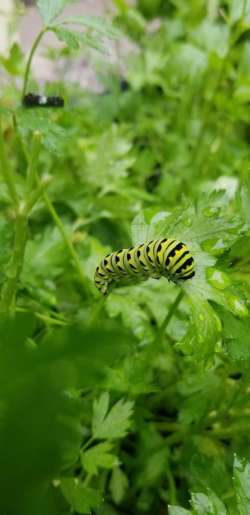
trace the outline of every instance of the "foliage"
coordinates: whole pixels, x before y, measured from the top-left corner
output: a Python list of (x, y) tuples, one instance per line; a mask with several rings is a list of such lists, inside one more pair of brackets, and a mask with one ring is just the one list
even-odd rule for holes
[[(0, 146), (0, 279), (1, 289), (0, 318), (0, 453), (1, 459), (0, 512), (9, 515), (127, 514), (214, 515), (247, 515), (250, 511), (250, 408), (249, 404), (250, 340), (249, 296), (250, 292), (250, 215), (249, 144), (250, 54), (249, 33), (250, 5), (248, 1), (193, 0), (189, 2), (152, 0), (139, 0), (132, 6), (124, 0), (114, 0), (113, 19), (84, 16), (77, 18), (64, 16), (63, 10), (71, 0), (39, 0), (37, 4), (43, 24), (27, 57), (15, 42), (7, 54), (0, 56), (0, 64), (4, 72), (0, 110), (1, 123)], [(93, 275), (98, 262), (107, 252), (168, 235), (185, 242), (195, 259), (195, 278), (177, 285), (162, 279), (118, 287), (103, 300), (93, 285)], [(82, 52), (82, 45), (91, 57), (101, 51), (101, 93), (97, 94), (60, 75), (60, 66), (70, 70), (72, 60)], [(58, 81), (42, 85), (32, 75), (33, 58), (43, 35), (52, 30), (63, 46), (48, 53), (58, 71)], [(107, 49), (112, 40), (126, 35), (137, 49), (124, 60), (124, 75), (106, 61)], [(31, 86), (36, 91), (65, 97), (65, 109), (22, 107), (22, 97)]]

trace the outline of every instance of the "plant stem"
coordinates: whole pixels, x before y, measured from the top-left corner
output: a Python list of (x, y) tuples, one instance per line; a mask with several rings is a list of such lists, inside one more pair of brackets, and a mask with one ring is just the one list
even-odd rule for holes
[(96, 305), (94, 305), (92, 313), (90, 317), (89, 324), (89, 326), (93, 326), (96, 321), (97, 318), (103, 306), (105, 301), (105, 297), (101, 297), (97, 302)]
[(212, 430), (207, 431), (207, 434), (210, 435), (214, 437), (218, 437), (220, 438), (233, 436), (234, 434), (247, 433), (249, 430), (249, 423), (247, 424), (235, 424), (231, 426), (227, 427), (218, 427), (212, 428)]
[(35, 131), (33, 135), (31, 150), (27, 172), (27, 186), (28, 196), (31, 191), (32, 191), (36, 184), (36, 172), (37, 156), (40, 149), (41, 139), (41, 134), (39, 131)]
[(180, 290), (175, 300), (169, 310), (160, 327), (158, 331), (157, 338), (160, 342), (162, 341), (165, 331), (172, 317), (181, 301), (184, 295), (183, 291), (181, 290)]
[(181, 426), (180, 424), (176, 422), (159, 421), (157, 422), (156, 420), (155, 425), (160, 431), (172, 432), (176, 432), (181, 430)]
[(10, 198), (12, 199), (13, 204), (17, 209), (18, 203), (18, 198), (15, 186), (9, 164), (5, 153), (3, 137), (2, 129), (0, 123), (0, 168), (9, 193)]
[[(34, 316), (48, 325), (55, 325), (64, 327), (68, 325), (69, 323), (69, 321), (63, 320), (61, 320), (58, 318), (51, 317), (42, 313), (41, 313), (34, 311), (33, 312)], [(24, 313), (28, 313), (30, 312), (29, 309), (21, 308), (22, 307), (18, 307), (14, 310), (17, 312)]]
[(173, 475), (169, 466), (168, 465), (166, 473), (169, 486), (169, 498), (170, 504), (174, 505), (178, 504), (176, 487)]
[(92, 435), (85, 443), (81, 448), (81, 451), (85, 451), (93, 442), (94, 441), (94, 437)]
[(88, 473), (90, 474), (87, 474), (83, 482), (84, 487), (85, 486), (89, 486), (88, 485), (90, 482), (92, 478), (92, 474)]
[[(43, 192), (43, 197), (46, 205), (50, 213), (62, 236), (70, 254), (75, 268), (77, 271), (85, 292), (88, 297), (89, 291), (84, 274), (83, 275), (82, 266), (79, 257), (65, 229), (64, 225), (61, 220), (56, 211), (46, 192)], [(41, 183), (37, 176), (38, 185)]]
[(48, 27), (44, 27), (38, 34), (33, 43), (29, 56), (25, 69), (23, 85), (22, 94), (22, 98), (26, 95), (30, 72), (32, 61), (34, 54), (44, 34), (48, 31)]
[[(32, 208), (43, 192), (42, 188), (35, 191), (28, 191), (26, 201), (19, 201), (16, 190), (8, 164), (5, 155), (2, 137), (2, 132), (0, 135), (0, 162), (2, 165), (4, 178), (14, 205), (15, 207), (15, 231), (13, 252), (6, 271), (6, 280), (2, 289), (1, 298), (0, 311), (10, 315), (15, 308), (15, 300), (18, 283), (23, 265), (25, 250), (27, 239), (28, 218)], [(32, 174), (36, 173), (36, 165), (38, 157), (38, 148), (36, 144), (36, 152), (32, 152), (32, 160), (29, 162), (27, 174), (27, 183), (29, 179), (28, 170), (32, 171)], [(17, 131), (15, 117), (13, 120), (15, 128)], [(44, 187), (45, 183), (40, 184)]]
[(25, 211), (28, 215), (32, 210), (32, 209), (37, 202), (43, 194), (45, 189), (47, 185), (51, 180), (51, 176), (45, 176), (40, 182), (39, 186), (33, 191), (31, 190), (28, 198), (26, 204)]
[(14, 308), (16, 291), (20, 275), (22, 269), (26, 243), (27, 237), (27, 217), (21, 212), (17, 213), (16, 221), (15, 236), (13, 253), (10, 261), (8, 266), (6, 274), (7, 278), (2, 290), (2, 296), (0, 310), (5, 313), (9, 314), (12, 309)]
[(247, 0), (244, 0), (243, 3), (241, 16), (241, 20), (243, 20), (245, 16), (246, 12), (247, 4)]

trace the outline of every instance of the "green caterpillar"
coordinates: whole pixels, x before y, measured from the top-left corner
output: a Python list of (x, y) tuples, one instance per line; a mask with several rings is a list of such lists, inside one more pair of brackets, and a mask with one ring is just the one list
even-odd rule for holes
[(163, 239), (153, 240), (149, 242), (133, 247), (116, 251), (108, 255), (104, 258), (96, 269), (94, 279), (95, 284), (99, 291), (104, 295), (108, 294), (114, 285), (122, 279), (130, 279), (132, 283), (136, 279), (144, 280), (150, 277), (157, 279), (163, 276), (174, 282), (190, 279), (195, 275), (194, 264), (194, 260), (185, 244), (174, 239), (164, 238)]

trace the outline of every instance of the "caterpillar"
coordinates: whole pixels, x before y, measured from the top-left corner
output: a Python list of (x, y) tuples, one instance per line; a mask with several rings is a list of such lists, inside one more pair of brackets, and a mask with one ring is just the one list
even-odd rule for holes
[(134, 247), (119, 250), (105, 256), (97, 267), (94, 276), (94, 282), (98, 290), (104, 295), (108, 294), (113, 287), (120, 281), (124, 279), (132, 282), (136, 280), (145, 280), (150, 277), (158, 279), (162, 276), (173, 282), (190, 279), (195, 275), (194, 264), (194, 260), (192, 256), (184, 243), (170, 238), (156, 239)]
[(26, 107), (62, 107), (64, 106), (64, 102), (63, 98), (56, 96), (50, 96), (40, 95), (32, 93), (29, 93), (23, 97), (23, 105)]

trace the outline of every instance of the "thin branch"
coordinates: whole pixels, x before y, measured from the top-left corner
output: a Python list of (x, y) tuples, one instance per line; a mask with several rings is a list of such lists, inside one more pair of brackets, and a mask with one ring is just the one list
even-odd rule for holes
[[(68, 235), (63, 223), (60, 218), (47, 193), (48, 192), (43, 192), (43, 198), (47, 207), (47, 208), (50, 213), (52, 218), (57, 226), (62, 236), (70, 254), (75, 268), (78, 274), (85, 292), (88, 297), (89, 294), (89, 289), (86, 280), (86, 278), (82, 270), (82, 266), (78, 255)], [(40, 180), (37, 175), (38, 186), (40, 184)]]
[(16, 219), (15, 236), (13, 253), (10, 260), (6, 273), (6, 281), (3, 286), (1, 303), (0, 307), (0, 311), (9, 314), (10, 312), (14, 308), (16, 292), (23, 264), (26, 243), (27, 237), (27, 217), (22, 213), (18, 213)]
[(27, 89), (30, 73), (31, 66), (33, 57), (38, 46), (44, 34), (48, 31), (48, 27), (44, 27), (39, 33), (35, 39), (33, 43), (25, 69), (23, 85), (22, 94), (22, 98), (26, 95), (27, 91)]
[(51, 180), (51, 176), (47, 175), (45, 175), (41, 180), (39, 185), (34, 191), (30, 191), (30, 194), (26, 202), (25, 211), (28, 215), (30, 214), (34, 206), (37, 202), (42, 196), (44, 192), (46, 187), (49, 183)]
[[(46, 324), (53, 325), (61, 326), (64, 327), (68, 325), (69, 321), (64, 320), (59, 318), (52, 317), (48, 315), (34, 311), (32, 312), (35, 317), (42, 321)], [(29, 309), (18, 307), (16, 307), (15, 311), (17, 312), (24, 313), (28, 313), (30, 312)]]
[(162, 341), (163, 336), (170, 321), (182, 299), (184, 295), (184, 294), (183, 290), (180, 290), (175, 300), (169, 310), (162, 323), (160, 327), (157, 335), (157, 339), (158, 341)]
[(87, 325), (91, 326), (95, 325), (97, 319), (103, 307), (106, 297), (101, 297), (94, 305), (92, 313), (90, 317), (89, 324)]
[(0, 122), (0, 169), (6, 185), (9, 193), (10, 198), (11, 198), (13, 203), (16, 208), (18, 207), (18, 198), (16, 190), (15, 183), (13, 179), (10, 167), (7, 159), (6, 156), (4, 145), (2, 128)]
[(41, 142), (41, 134), (39, 131), (35, 131), (33, 135), (33, 136), (30, 155), (28, 159), (29, 162), (27, 172), (27, 188), (28, 194), (32, 191), (36, 184), (36, 172), (37, 158), (37, 154), (39, 153)]
[(93, 442), (95, 440), (93, 436), (91, 436), (85, 443), (81, 448), (81, 451), (85, 451)]
[(167, 468), (166, 472), (169, 488), (169, 498), (170, 504), (175, 505), (179, 504), (178, 503), (177, 495), (177, 491), (173, 474), (172, 473), (170, 466), (167, 466)]

